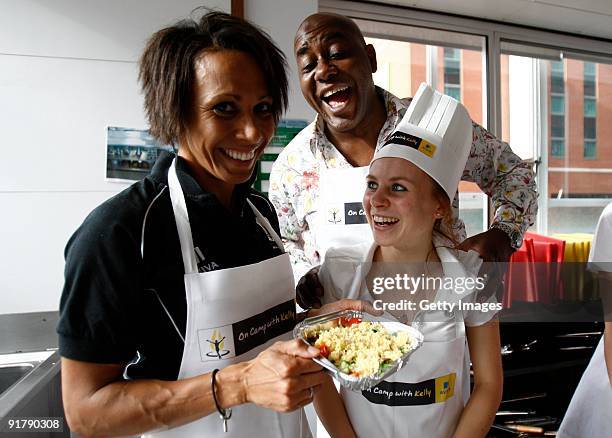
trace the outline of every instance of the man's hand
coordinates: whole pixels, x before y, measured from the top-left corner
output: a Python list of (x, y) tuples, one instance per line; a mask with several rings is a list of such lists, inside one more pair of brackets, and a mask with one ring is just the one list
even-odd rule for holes
[(501, 262), (505, 263), (509, 262), (511, 256), (514, 251), (510, 244), (510, 239), (506, 233), (501, 230), (492, 227), (491, 229), (473, 236), (467, 239), (457, 246), (457, 249), (464, 251), (474, 250), (479, 253), (484, 262)]
[(317, 308), (321, 308), (321, 300), (324, 294), (324, 290), (318, 276), (320, 266), (316, 266), (307, 272), (298, 282), (296, 289), (296, 300), (298, 305), (304, 309)]
[(507, 234), (501, 230), (492, 228), (484, 232), (473, 236), (467, 239), (455, 248), (464, 251), (474, 250), (479, 253), (484, 262), (481, 267), (478, 275), (487, 279), (486, 288), (478, 293), (481, 300), (487, 300), (491, 295), (495, 294), (500, 303), (503, 299), (503, 277), (506, 272), (510, 258), (514, 250), (510, 244), (510, 240)]

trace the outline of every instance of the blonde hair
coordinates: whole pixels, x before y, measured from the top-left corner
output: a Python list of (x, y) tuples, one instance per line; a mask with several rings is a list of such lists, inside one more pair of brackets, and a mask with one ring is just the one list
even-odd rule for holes
[(459, 245), (459, 240), (453, 231), (455, 223), (451, 206), (451, 202), (446, 192), (435, 180), (431, 179), (433, 184), (432, 194), (442, 206), (443, 210), (443, 216), (435, 221), (433, 230), (447, 239), (455, 245)]

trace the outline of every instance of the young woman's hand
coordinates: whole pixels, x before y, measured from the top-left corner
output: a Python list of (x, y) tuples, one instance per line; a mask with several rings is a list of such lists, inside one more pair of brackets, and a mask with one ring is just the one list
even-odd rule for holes
[(321, 301), (324, 295), (324, 289), (318, 277), (320, 266), (316, 266), (308, 271), (298, 282), (296, 286), (296, 300), (298, 305), (304, 309), (317, 308), (321, 307), (322, 302)]
[(352, 310), (370, 314), (376, 316), (381, 316), (384, 312), (381, 310), (376, 310), (370, 302), (362, 300), (347, 299), (343, 299), (338, 301), (324, 305), (316, 309), (312, 309), (308, 312), (308, 316), (311, 317), (344, 310)]

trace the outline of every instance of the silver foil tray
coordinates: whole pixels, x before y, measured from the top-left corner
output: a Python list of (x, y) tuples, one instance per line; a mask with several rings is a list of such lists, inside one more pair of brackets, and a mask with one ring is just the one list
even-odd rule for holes
[(321, 324), (332, 323), (338, 321), (342, 318), (348, 319), (353, 318), (369, 321), (378, 322), (391, 333), (402, 331), (407, 332), (414, 339), (416, 339), (416, 345), (384, 371), (373, 376), (363, 377), (357, 377), (346, 374), (342, 372), (330, 361), (323, 357), (319, 357), (312, 360), (321, 365), (330, 374), (342, 385), (352, 390), (357, 391), (370, 389), (405, 366), (410, 356), (422, 345), (424, 338), (423, 334), (418, 330), (412, 327), (398, 322), (380, 321), (373, 316), (358, 311), (348, 310), (344, 310), (314, 317), (304, 319), (303, 321), (296, 325), (293, 331), (294, 338), (300, 339), (309, 345), (305, 335), (306, 330)]

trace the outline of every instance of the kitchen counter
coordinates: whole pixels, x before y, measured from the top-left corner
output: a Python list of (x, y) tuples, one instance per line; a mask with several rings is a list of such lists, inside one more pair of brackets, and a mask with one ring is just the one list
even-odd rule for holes
[(57, 349), (58, 344), (56, 332), (56, 328), (59, 316), (58, 311), (51, 311), (47, 312), (41, 312), (14, 314), (6, 314), (0, 315), (0, 334), (0, 354), (52, 350)]
[(9, 420), (28, 418), (32, 419), (59, 418), (62, 424), (63, 432), (48, 432), (19, 430), (19, 438), (44, 438), (67, 437), (71, 436), (65, 421), (61, 397), (60, 357), (57, 351), (57, 337), (55, 331), (59, 312), (38, 312), (36, 313), (0, 315), (0, 331), (3, 335), (0, 339), (0, 428), (0, 436), (16, 432), (15, 427), (10, 425)]

